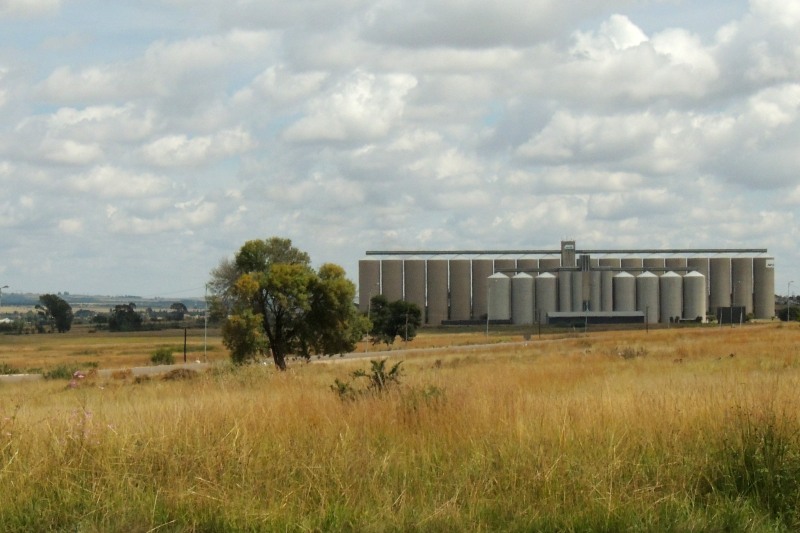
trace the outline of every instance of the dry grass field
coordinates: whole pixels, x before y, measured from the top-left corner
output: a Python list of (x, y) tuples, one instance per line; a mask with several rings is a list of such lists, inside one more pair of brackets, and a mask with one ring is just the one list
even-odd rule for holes
[[(351, 375), (357, 369), (370, 373), (369, 359), (332, 359), (330, 364), (291, 363), (287, 373), (262, 365), (231, 369), (216, 335), (210, 343), (215, 364), (209, 372), (183, 379), (84, 379), (75, 388), (60, 380), (0, 385), (0, 522), (4, 531), (793, 531), (800, 526), (800, 326), (765, 324), (733, 328), (686, 328), (545, 335), (523, 343), (521, 332), (497, 330), (488, 339), (481, 333), (424, 332), (408, 346), (429, 350), (374, 353), (402, 363), (401, 382), (380, 392), (365, 389), (368, 380)], [(57, 361), (95, 360), (102, 367), (146, 363), (151, 349), (176, 343), (176, 337), (63, 335), (0, 338), (0, 363), (46, 366)], [(335, 392), (334, 381), (351, 384), (348, 396)]]

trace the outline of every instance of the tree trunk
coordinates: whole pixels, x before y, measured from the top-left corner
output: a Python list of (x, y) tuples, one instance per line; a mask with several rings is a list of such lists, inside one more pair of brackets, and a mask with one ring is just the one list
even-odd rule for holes
[(279, 370), (284, 371), (286, 370), (286, 366), (285, 355), (274, 349), (272, 351), (273, 358), (275, 365)]

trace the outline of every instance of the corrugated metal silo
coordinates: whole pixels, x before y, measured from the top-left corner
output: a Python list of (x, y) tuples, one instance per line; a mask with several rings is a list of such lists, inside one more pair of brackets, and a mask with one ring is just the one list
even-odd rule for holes
[(665, 263), (665, 259), (662, 257), (649, 257), (643, 259), (643, 268), (658, 275), (664, 271)]
[(406, 260), (403, 267), (404, 275), (404, 299), (418, 306), (420, 310), (425, 310), (425, 289), (426, 285), (425, 274), (425, 261), (420, 259), (413, 259), (411, 260)]
[(772, 318), (775, 314), (775, 281), (774, 258), (768, 257), (760, 257), (753, 260), (754, 285), (754, 316), (758, 319)]
[(644, 272), (636, 277), (636, 290), (637, 310), (641, 311), (645, 313), (645, 320), (650, 323), (657, 323), (659, 320), (659, 277), (650, 272)]
[(687, 257), (669, 257), (665, 259), (665, 268), (674, 272), (680, 275), (685, 275), (687, 272)]
[(736, 258), (732, 259), (732, 282), (733, 306), (741, 306), (745, 307), (745, 314), (753, 313), (753, 260), (751, 256), (747, 258)]
[(563, 312), (568, 312), (572, 311), (572, 276), (573, 272), (563, 270), (558, 272), (557, 278), (558, 282), (558, 286), (559, 304), (558, 311)]
[(555, 275), (546, 272), (541, 274), (535, 278), (535, 290), (536, 296), (535, 307), (537, 316), (540, 323), (546, 323), (548, 314), (557, 311), (557, 279)]
[(614, 311), (636, 311), (636, 279), (633, 275), (626, 272), (621, 272), (614, 275), (613, 282)]
[(694, 320), (700, 317), (701, 322), (706, 322), (707, 305), (708, 297), (707, 299), (706, 277), (701, 273), (697, 271), (693, 271), (684, 276), (683, 282), (683, 293), (684, 297), (683, 306), (683, 318), (689, 320)]
[(502, 273), (497, 273), (489, 277), (488, 290), (488, 311), (490, 320), (511, 320), (511, 279), (506, 275)]
[(487, 306), (488, 282), (488, 278), (494, 273), (493, 268), (493, 259), (476, 259), (472, 261), (472, 317), (477, 319), (485, 317), (488, 310)]
[[(611, 312), (614, 310), (613, 283), (613, 277), (618, 273), (612, 270), (601, 270), (600, 274), (601, 280), (601, 311), (606, 312)], [(608, 268), (620, 268), (621, 264), (620, 260), (615, 258), (601, 258), (599, 261), (599, 268), (603, 269)]]
[(580, 311), (584, 310), (584, 301), (586, 297), (584, 294), (584, 275), (588, 275), (588, 272), (585, 273), (581, 271), (571, 272), (571, 294), (572, 298), (571, 307), (572, 311)]
[(722, 257), (713, 257), (709, 259), (709, 267), (710, 273), (708, 281), (710, 285), (710, 301), (709, 310), (712, 314), (716, 314), (718, 307), (731, 307), (731, 259)]
[(530, 274), (524, 273), (520, 273), (511, 278), (512, 321), (516, 325), (529, 325), (534, 323), (534, 278)]
[[(519, 259), (517, 262), (517, 267), (520, 271), (529, 274), (535, 280), (535, 277), (539, 274), (538, 270), (539, 266), (539, 259), (525, 258), (527, 259)], [(533, 298), (532, 306), (535, 311), (536, 300), (535, 281), (532, 290)]]
[(441, 259), (427, 260), (427, 323), (431, 325), (437, 326), (448, 318), (448, 261)]
[(403, 299), (403, 261), (398, 259), (381, 260), (381, 292), (390, 302)]
[(638, 276), (643, 270), (643, 262), (641, 258), (621, 258), (621, 268), (625, 269), (628, 273), (634, 276)]
[(682, 276), (670, 270), (659, 278), (659, 283), (660, 291), (659, 295), (660, 307), (660, 321), (663, 323), (668, 323), (674, 320), (677, 321), (683, 317), (683, 280)]
[(469, 320), (471, 313), (471, 261), (466, 259), (454, 259), (449, 261), (450, 275), (450, 320)]

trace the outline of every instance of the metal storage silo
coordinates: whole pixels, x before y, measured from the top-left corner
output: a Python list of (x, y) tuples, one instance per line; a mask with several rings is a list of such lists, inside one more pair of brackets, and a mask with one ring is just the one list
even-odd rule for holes
[(613, 278), (618, 272), (604, 269), (617, 269), (622, 265), (619, 259), (611, 258), (601, 258), (599, 261), (599, 268), (603, 269), (600, 273), (601, 282), (601, 311), (606, 312), (610, 312), (614, 310), (613, 285)]
[(643, 259), (643, 268), (657, 275), (664, 271), (665, 263), (665, 259), (662, 257), (649, 257)]
[(403, 261), (398, 259), (381, 260), (381, 292), (390, 302), (403, 299)]
[(753, 260), (751, 256), (747, 258), (736, 258), (732, 259), (732, 282), (733, 306), (745, 307), (745, 314), (753, 313)]
[(469, 320), (471, 312), (471, 261), (466, 259), (454, 259), (449, 261), (450, 275), (450, 320)]
[(670, 270), (659, 278), (659, 285), (660, 291), (659, 295), (660, 307), (660, 321), (663, 323), (668, 323), (674, 320), (677, 321), (683, 317), (683, 280), (682, 276)]
[(512, 322), (516, 325), (529, 325), (534, 323), (534, 278), (530, 274), (524, 273), (520, 273), (511, 278)]
[(488, 318), (491, 320), (511, 320), (511, 279), (506, 275), (502, 273), (497, 273), (489, 277), (487, 301), (488, 301)]
[(581, 271), (573, 271), (571, 274), (571, 297), (572, 295), (571, 307), (572, 311), (580, 311), (584, 310), (584, 301), (586, 298), (584, 295), (584, 275), (588, 275), (588, 272), (585, 273)]
[[(517, 267), (520, 273), (524, 272), (530, 275), (535, 280), (535, 277), (540, 273), (538, 272), (539, 266), (539, 259), (527, 258), (525, 259), (519, 259), (517, 262)], [(533, 309), (535, 310), (536, 300), (535, 281), (534, 283), (532, 289), (532, 295), (533, 299), (532, 304)]]
[(380, 293), (380, 262), (376, 260), (359, 260), (359, 310), (363, 313), (368, 312), (370, 299), (374, 296)]
[(636, 277), (636, 292), (637, 310), (641, 311), (645, 313), (645, 320), (650, 323), (657, 323), (659, 320), (659, 281), (658, 276), (650, 272), (644, 272)]
[(547, 323), (547, 318), (548, 314), (557, 311), (557, 278), (553, 274), (545, 272), (535, 278), (535, 291), (536, 295), (535, 308), (539, 323)]
[(622, 258), (621, 261), (621, 266), (625, 271), (634, 276), (639, 275), (643, 270), (643, 262), (641, 258)]
[(613, 281), (614, 311), (636, 311), (636, 279), (633, 275), (626, 272), (620, 272), (614, 276)]
[(730, 258), (718, 257), (713, 257), (709, 259), (709, 267), (710, 273), (708, 281), (710, 285), (710, 301), (709, 310), (712, 314), (716, 314), (718, 307), (731, 307), (731, 262)]
[(707, 313), (710, 305), (710, 292), (709, 294), (710, 286), (710, 272), (709, 259), (706, 257), (691, 257), (687, 259), (687, 268), (691, 271), (695, 271), (703, 275), (705, 279), (706, 301), (706, 311)]
[(687, 257), (669, 257), (665, 259), (665, 268), (674, 272), (680, 275), (685, 275), (687, 272)]
[(758, 319), (772, 318), (775, 314), (775, 281), (774, 258), (768, 257), (753, 258), (754, 290), (754, 316)]
[(563, 312), (568, 312), (572, 311), (572, 276), (573, 272), (563, 270), (558, 272), (557, 278), (558, 282), (558, 292), (559, 298), (558, 300), (559, 304), (558, 311)]
[(476, 259), (472, 261), (472, 317), (477, 319), (485, 317), (488, 310), (487, 305), (487, 296), (488, 278), (494, 273), (493, 268), (493, 259)]
[(706, 279), (704, 275), (697, 271), (692, 271), (683, 277), (683, 318), (689, 320), (695, 320), (699, 317), (701, 322), (706, 322), (707, 304), (707, 296)]
[(437, 326), (448, 318), (448, 261), (441, 259), (427, 260), (427, 316), (426, 323), (432, 325)]
[(418, 306), (422, 312), (425, 308), (425, 289), (426, 285), (425, 274), (425, 261), (420, 259), (404, 260), (403, 273), (404, 271), (404, 298), (405, 300)]

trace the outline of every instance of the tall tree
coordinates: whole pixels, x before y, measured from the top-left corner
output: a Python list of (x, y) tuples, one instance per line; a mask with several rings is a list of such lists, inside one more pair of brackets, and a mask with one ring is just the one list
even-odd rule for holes
[(71, 306), (62, 298), (56, 295), (50, 294), (40, 295), (39, 301), (42, 305), (37, 308), (41, 309), (47, 319), (52, 319), (56, 330), (60, 333), (70, 331), (74, 316)]
[[(277, 368), (286, 370), (286, 357), (292, 353), (308, 357), (313, 354), (328, 355), (352, 350), (365, 329), (354, 305), (355, 285), (344, 277), (344, 270), (335, 265), (323, 265), (319, 274), (311, 268), (309, 256), (292, 245), (291, 240), (274, 237), (269, 239), (247, 241), (236, 254), (233, 261), (223, 260), (218, 268), (212, 271), (209, 287), (218, 301), (227, 300), (230, 315), (223, 329), (223, 340), (237, 363), (254, 358), (267, 347)], [(254, 318), (260, 320), (260, 332), (256, 335), (253, 329)]]
[(403, 300), (389, 302), (384, 295), (380, 294), (371, 298), (369, 314), (372, 326), (370, 333), (373, 344), (383, 342), (388, 345), (393, 343), (396, 337), (400, 336), (404, 341), (412, 340), (416, 335), (417, 328), (421, 326), (421, 311), (416, 304)]

